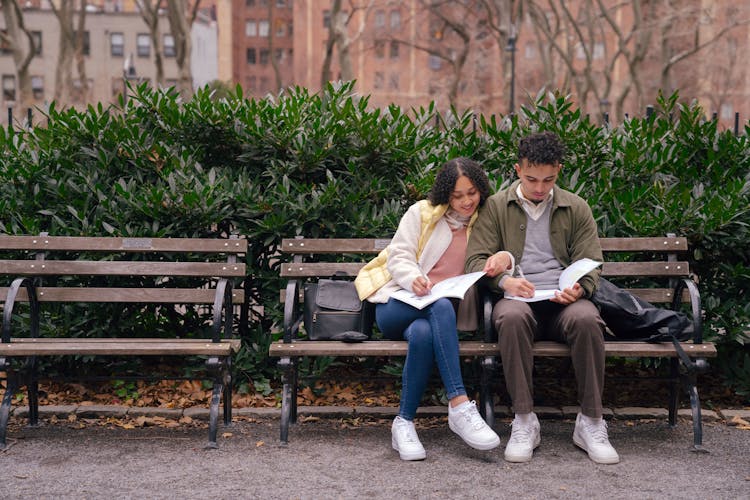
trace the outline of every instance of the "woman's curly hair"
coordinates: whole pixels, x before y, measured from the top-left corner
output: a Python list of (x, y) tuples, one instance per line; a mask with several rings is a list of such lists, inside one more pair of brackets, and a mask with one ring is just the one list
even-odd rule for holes
[(468, 158), (463, 157), (459, 157), (450, 160), (445, 163), (438, 172), (433, 185), (428, 195), (429, 202), (433, 205), (439, 205), (449, 203), (451, 195), (455, 188), (456, 182), (460, 176), (465, 176), (469, 179), (480, 194), (480, 198), (479, 205), (482, 206), (490, 194), (490, 188), (488, 179), (486, 173), (478, 163)]
[(556, 165), (562, 162), (565, 152), (565, 147), (558, 135), (550, 131), (545, 131), (527, 135), (520, 140), (518, 154), (518, 159), (519, 165), (525, 158), (530, 165)]

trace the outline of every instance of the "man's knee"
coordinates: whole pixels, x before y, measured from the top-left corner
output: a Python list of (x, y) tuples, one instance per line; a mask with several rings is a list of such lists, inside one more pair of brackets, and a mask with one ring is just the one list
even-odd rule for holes
[(522, 302), (510, 300), (502, 300), (497, 303), (493, 309), (492, 318), (496, 331), (501, 332), (514, 332), (528, 330), (530, 331), (533, 327), (534, 317), (528, 304)]

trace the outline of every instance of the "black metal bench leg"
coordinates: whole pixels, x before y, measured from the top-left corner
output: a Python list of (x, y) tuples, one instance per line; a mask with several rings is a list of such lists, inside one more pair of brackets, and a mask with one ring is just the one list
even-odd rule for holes
[(217, 440), (219, 413), (219, 407), (223, 391), (222, 374), (218, 358), (209, 358), (206, 362), (208, 368), (214, 375), (214, 381), (212, 395), (209, 408), (209, 440), (206, 449), (214, 449), (218, 448)]
[(223, 372), (224, 392), (223, 390), (224, 414), (224, 425), (229, 427), (232, 423), (232, 403), (233, 381), (231, 369), (231, 358), (226, 358), (222, 364), (224, 368)]
[(494, 357), (486, 357), (481, 360), (480, 401), (480, 412), (484, 418), (488, 426), (493, 427), (495, 421), (494, 404), (494, 400), (492, 388), (492, 382), (496, 369)]
[(694, 440), (693, 452), (707, 453), (709, 452), (702, 445), (702, 421), (700, 401), (697, 389), (697, 374), (693, 372), (694, 373), (689, 373), (684, 376), (685, 387), (689, 395), (692, 413)]
[(282, 394), (280, 428), (280, 440), (282, 444), (287, 444), (290, 423), (296, 419), (296, 367), (294, 362), (290, 358), (286, 357), (279, 360), (278, 365), (282, 372)]
[(5, 391), (0, 408), (0, 450), (4, 450), (7, 446), (7, 427), (9, 420), (10, 413), (13, 396), (17, 387), (15, 376), (8, 366), (0, 368), (7, 374)]
[(677, 423), (677, 410), (679, 399), (679, 383), (680, 379), (679, 370), (679, 360), (675, 358), (670, 360), (669, 396), (668, 405), (668, 422), (671, 427), (675, 427)]

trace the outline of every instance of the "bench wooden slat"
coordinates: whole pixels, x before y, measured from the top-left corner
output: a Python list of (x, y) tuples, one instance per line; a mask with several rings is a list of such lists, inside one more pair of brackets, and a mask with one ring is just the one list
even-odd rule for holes
[[(381, 239), (363, 238), (344, 239), (340, 238), (302, 238), (298, 239), (285, 237), (279, 250), (284, 253), (338, 254), (343, 253), (378, 253), (390, 243), (390, 238)], [(689, 249), (687, 239), (683, 237), (630, 237), (626, 238), (599, 238), (603, 252), (632, 252), (636, 251), (663, 252), (685, 252)]]
[[(689, 263), (681, 261), (669, 262), (664, 261), (656, 262), (604, 262), (602, 266), (602, 276), (609, 277), (626, 277), (630, 276), (645, 277), (650, 276), (654, 277), (687, 276), (689, 272)], [(350, 276), (354, 277), (366, 262), (345, 262), (341, 263), (329, 262), (304, 262), (300, 263), (286, 262), (281, 265), (280, 276), (284, 278), (307, 278), (332, 276), (337, 272), (343, 272)]]
[(187, 262), (151, 262), (129, 261), (100, 261), (8, 260), (2, 262), (0, 273), (8, 275), (25, 276), (80, 275), (95, 276), (168, 276), (201, 277), (211, 276), (220, 277), (245, 277), (245, 264), (239, 263)]
[(247, 253), (248, 243), (246, 239), (228, 239), (190, 238), (139, 238), (105, 237), (22, 236), (7, 236), (0, 236), (0, 250), (19, 250), (42, 251), (58, 250), (69, 251), (101, 251), (124, 252), (142, 252), (146, 251), (163, 252), (214, 252)]
[[(39, 287), (37, 289), (39, 302), (67, 302), (71, 303), (80, 302), (116, 303), (160, 303), (183, 304), (213, 304), (215, 296), (215, 289), (159, 288), (89, 288)], [(232, 289), (232, 304), (240, 304), (244, 303), (244, 289)], [(17, 301), (28, 302), (28, 296), (26, 288), (21, 288), (17, 296)], [(0, 300), (4, 301), (7, 296), (8, 287), (0, 287)]]
[(226, 356), (239, 350), (241, 341), (237, 339), (224, 339), (220, 342), (215, 343), (205, 339), (166, 339), (144, 338), (91, 339), (63, 338), (58, 339), (48, 338), (40, 339), (24, 338), (14, 338), (11, 343), (0, 343), (0, 356), (35, 356), (58, 355), (189, 355)]
[[(290, 344), (277, 341), (270, 344), (269, 355), (273, 357), (317, 356), (405, 356), (407, 351), (407, 343), (403, 341), (367, 341), (359, 343), (347, 343), (335, 341), (312, 341), (300, 340)], [(605, 342), (605, 352), (607, 356), (630, 357), (678, 357), (672, 343), (622, 342)], [(467, 356), (499, 356), (499, 344), (474, 341), (461, 341), (459, 347), (460, 354)], [(534, 355), (540, 357), (570, 357), (570, 351), (567, 345), (549, 341), (536, 341), (534, 345)], [(684, 341), (683, 346), (687, 354), (692, 357), (716, 357), (717, 353), (715, 345), (711, 343), (695, 344)]]

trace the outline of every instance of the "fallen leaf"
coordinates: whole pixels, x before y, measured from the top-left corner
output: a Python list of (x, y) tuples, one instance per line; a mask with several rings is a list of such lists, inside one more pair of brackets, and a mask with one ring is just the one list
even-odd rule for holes
[(257, 441), (256, 443), (256, 447), (261, 447), (265, 445), (264, 441)]
[(233, 436), (233, 433), (229, 432), (225, 432), (223, 433), (222, 434), (222, 438), (229, 438)]

